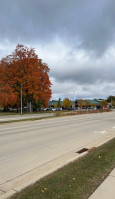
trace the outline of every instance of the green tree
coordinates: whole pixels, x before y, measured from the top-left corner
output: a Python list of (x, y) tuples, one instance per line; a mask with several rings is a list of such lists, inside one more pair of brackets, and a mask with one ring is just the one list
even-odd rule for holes
[(112, 100), (112, 106), (115, 107), (115, 100)]
[(59, 98), (57, 106), (59, 108), (61, 108), (61, 98)]
[(70, 108), (71, 104), (71, 100), (70, 100), (67, 98), (66, 97), (63, 101), (63, 107), (67, 109)]
[(40, 98), (38, 101), (39, 102), (35, 102), (34, 100), (33, 105), (33, 109), (34, 111), (41, 110), (42, 107), (43, 109), (43, 104), (44, 106), (43, 101), (42, 102)]
[(107, 98), (107, 102), (111, 103), (112, 100), (115, 101), (115, 96), (110, 96)]

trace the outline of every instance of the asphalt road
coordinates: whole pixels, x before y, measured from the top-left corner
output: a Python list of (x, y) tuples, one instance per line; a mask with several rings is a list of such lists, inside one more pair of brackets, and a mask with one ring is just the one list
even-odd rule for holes
[(115, 133), (115, 112), (108, 112), (110, 113), (90, 114), (74, 116), (69, 116), (44, 120), (24, 122), (13, 123), (0, 125), (0, 185), (2, 185), (6, 182), (16, 178), (50, 161), (71, 151), (76, 151), (83, 147), (87, 144), (97, 140), (102, 137), (107, 135), (114, 131)]

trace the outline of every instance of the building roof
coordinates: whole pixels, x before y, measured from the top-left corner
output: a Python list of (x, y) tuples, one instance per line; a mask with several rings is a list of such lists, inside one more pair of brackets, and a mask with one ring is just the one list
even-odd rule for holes
[[(49, 101), (48, 104), (50, 106), (58, 105), (58, 100), (51, 100), (53, 101)], [(60, 101), (61, 105), (63, 105), (63, 101)], [(74, 101), (71, 101), (72, 106), (74, 103)]]
[[(99, 105), (101, 101), (99, 100), (87, 100), (90, 104)], [(49, 106), (59, 105), (58, 104), (58, 100), (53, 100), (48, 102)], [(79, 102), (80, 99), (76, 99), (75, 102)], [(71, 105), (75, 104), (74, 103), (74, 101), (71, 101)], [(61, 105), (63, 105), (63, 101), (60, 101)]]
[(98, 105), (100, 102), (101, 101), (93, 100), (87, 100), (92, 104)]

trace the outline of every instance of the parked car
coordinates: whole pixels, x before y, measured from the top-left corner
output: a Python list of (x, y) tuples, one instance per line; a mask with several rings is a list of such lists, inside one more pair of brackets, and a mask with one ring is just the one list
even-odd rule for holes
[(56, 108), (52, 108), (52, 111), (56, 111)]
[(47, 111), (47, 108), (41, 108), (42, 111)]
[(108, 110), (108, 107), (103, 107), (103, 110)]

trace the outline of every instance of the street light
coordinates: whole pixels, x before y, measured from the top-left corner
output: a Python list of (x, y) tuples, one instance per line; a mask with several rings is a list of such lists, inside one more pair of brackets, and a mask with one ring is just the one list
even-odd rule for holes
[(22, 93), (22, 85), (26, 83), (26, 82), (22, 83), (21, 84), (21, 91), (20, 91), (21, 93), (21, 115), (23, 111), (22, 103), (23, 99), (22, 98), (23, 98)]
[(21, 85), (21, 115), (22, 113), (22, 83)]

